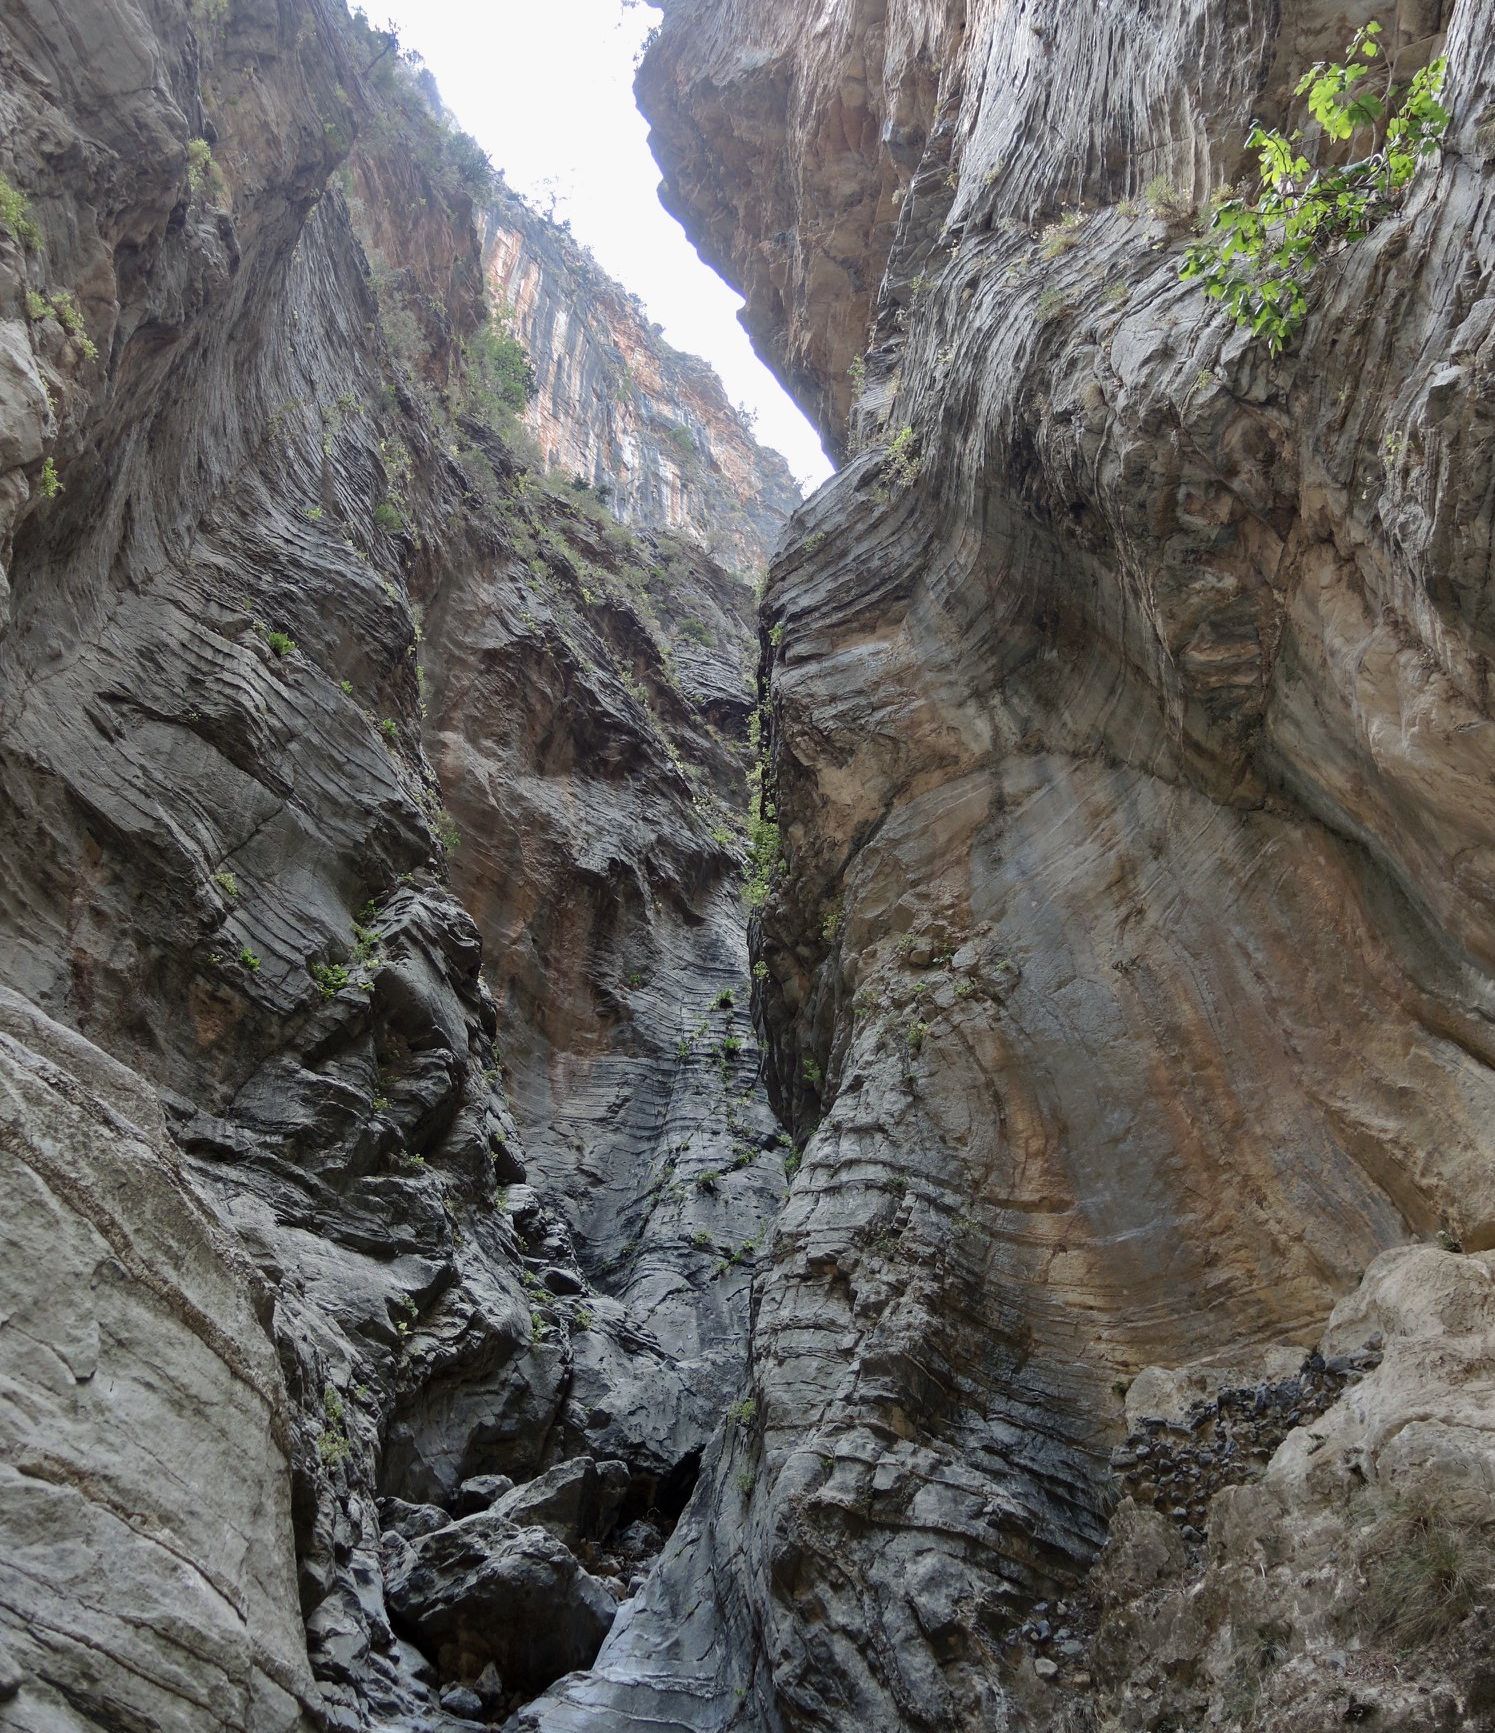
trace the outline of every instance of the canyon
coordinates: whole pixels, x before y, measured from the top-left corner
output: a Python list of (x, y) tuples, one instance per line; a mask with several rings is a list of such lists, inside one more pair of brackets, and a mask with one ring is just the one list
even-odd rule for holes
[[(1417, 0), (1380, 17), (1399, 78), (1446, 52), (1449, 133), (1390, 218), (1325, 262), (1297, 341), (1276, 355), (1178, 274), (1213, 192), (1248, 173), (1250, 124), (1303, 124), (1298, 79), (1372, 13), (1192, 0), (1084, 14), (979, 0), (668, 0), (637, 77), (668, 208), (746, 302), (743, 323), (841, 464), (808, 501), (702, 366), (665, 346), (629, 294), (496, 178), (382, 32), (334, 0), (7, 1), (0, 9), (0, 843), (0, 1727), (578, 1733), (911, 1729), (1070, 1733), (1495, 1728), (1495, 1039), (1495, 734), (1490, 705), (1495, 36), (1480, 0)], [(529, 354), (536, 392), (517, 416), (488, 415), (481, 337), (495, 319)]]

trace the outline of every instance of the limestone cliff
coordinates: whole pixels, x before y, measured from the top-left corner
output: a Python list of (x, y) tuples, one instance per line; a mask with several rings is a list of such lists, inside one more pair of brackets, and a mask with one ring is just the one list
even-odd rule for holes
[(440, 1729), (504, 1715), (592, 1656), (659, 1553), (744, 1373), (749, 1282), (786, 1165), (759, 1078), (740, 905), (751, 651), (750, 591), (693, 542), (638, 534), (527, 466), (471, 411), (463, 343), (484, 315), (477, 209), (491, 188), (476, 147), (440, 122), (385, 37), (335, 4), (102, 3), (80, 12), (14, 0), (0, 14), (0, 954), (0, 1140), (8, 1201), (0, 1224), (0, 1727)]
[[(590, 1675), (525, 1714), (525, 1725), (839, 1728), (1489, 1727), (1492, 1689), (1477, 1637), (1491, 1597), (1488, 1251), (1494, 1244), (1495, 727), (1489, 715), (1492, 267), (1490, 10), (1478, 0), (1381, 14), (1400, 77), (1446, 43), (1453, 122), (1446, 148), (1395, 218), (1329, 262), (1298, 342), (1276, 359), (1179, 277), (1180, 252), (1209, 189), (1240, 174), (1251, 117), (1301, 122), (1287, 95), (1306, 66), (1343, 49), (1347, 21), (1335, 10), (1188, 0), (1159, 9), (861, 0), (673, 0), (640, 79), (671, 206), (746, 294), (754, 339), (852, 460), (802, 511), (772, 572), (764, 609), (768, 892), (755, 937), (772, 1090), (804, 1149), (754, 1313), (754, 1419), (729, 1440), (698, 1517)], [(1240, 1395), (1268, 1429), (1233, 1433)]]
[(506, 308), (535, 368), (538, 391), (525, 419), (547, 463), (563, 475), (601, 488), (623, 522), (689, 536), (730, 567), (752, 576), (766, 568), (787, 519), (802, 497), (783, 458), (760, 446), (710, 366), (671, 347), (648, 319), (640, 300), (607, 275), (565, 228), (544, 218), (510, 190), (501, 187), (483, 215), (484, 263), (495, 302)]
[(754, 1733), (1483, 1730), (1495, 1724), (1487, 1629), (1495, 1592), (1495, 731), (1489, 718), (1494, 37), (1483, 0), (1384, 15), (1402, 69), (1447, 46), (1454, 126), (1398, 215), (1327, 264), (1299, 341), (1275, 359), (1177, 276), (1196, 205), (1239, 171), (1250, 117), (1283, 118), (1302, 67), (1344, 44), (1339, 13), (1203, 0), (1121, 11), (959, 0), (672, 0), (640, 79), (673, 208), (746, 293), (752, 335), (848, 461), (792, 522), (754, 630), (749, 592), (632, 460), (668, 404), (731, 499), (756, 487), (668, 366), (624, 418), (598, 412), (628, 317), (563, 249), (515, 300), (596, 479), (617, 485), (632, 528), (523, 454), (479, 413), (489, 173), (378, 32), (331, 0), (0, 0), (0, 1728)]

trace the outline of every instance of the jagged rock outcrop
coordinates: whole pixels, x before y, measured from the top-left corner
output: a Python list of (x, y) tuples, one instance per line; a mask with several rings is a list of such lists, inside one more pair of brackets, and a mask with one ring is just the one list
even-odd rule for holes
[(603, 271), (589, 252), (509, 189), (501, 188), (483, 215), (484, 263), (495, 300), (510, 311), (512, 327), (531, 357), (539, 389), (524, 419), (551, 468), (603, 489), (620, 519), (647, 529), (672, 531), (699, 542), (724, 564), (751, 576), (765, 569), (790, 514), (802, 497), (784, 458), (758, 444), (744, 416), (732, 406), (716, 373), (704, 362), (670, 347), (637, 298)]
[[(1495, 735), (1489, 711), (1490, 344), (1492, 30), (1486, 6), (1402, 10), (1385, 25), (1402, 77), (1447, 38), (1453, 129), (1399, 216), (1329, 264), (1294, 350), (1274, 360), (1177, 275), (1195, 205), (1240, 171), (1250, 117), (1280, 118), (1300, 71), (1343, 47), (1344, 21), (1325, 9), (1187, 3), (1149, 14), (968, 5), (673, 1), (640, 81), (672, 207), (747, 294), (749, 330), (853, 460), (797, 517), (764, 602), (770, 795), (783, 857), (756, 935), (772, 1089), (804, 1147), (754, 1315), (754, 1418), (733, 1437), (659, 1574), (604, 1646), (596, 1671), (524, 1712), (529, 1727), (1322, 1727), (1358, 1717), (1324, 1674), (1333, 1643), (1354, 1648), (1345, 1678), (1390, 1726), (1491, 1724), (1466, 1626), (1389, 1688), (1396, 1634), (1331, 1574), (1397, 1520), (1405, 1470), (1359, 1424), (1399, 1375), (1386, 1365), (1284, 1440), (1262, 1482), (1211, 1499), (1206, 1590), (1166, 1508), (1143, 1525), (1163, 1612), (1057, 1658), (1024, 1648), (1034, 1609), (1078, 1600), (1109, 1533), (1125, 1390), (1141, 1369), (1210, 1363), (1226, 1382), (1258, 1382), (1270, 1351), (1301, 1357), (1368, 1264), (1438, 1231), (1473, 1255), (1495, 1244), (1491, 990)], [(1449, 1624), (1489, 1609), (1487, 1439), (1457, 1420), (1490, 1371), (1481, 1327), (1407, 1403), (1436, 1433), (1440, 1482), (1476, 1493), (1421, 1529), (1474, 1560)], [(1228, 1651), (1257, 1640), (1251, 1693), (1225, 1690)]]
[[(745, 1015), (750, 986), (740, 904), (752, 597), (693, 543), (638, 537), (526, 466), (464, 407), (462, 344), (485, 314), (475, 207), (487, 184), (471, 143), (445, 128), (382, 34), (335, 4), (102, 3), (67, 19), (20, 1), (0, 9), (0, 568), (0, 978), (5, 1000), (3, 1145), (16, 1207), (3, 1212), (0, 1727), (440, 1728), (507, 1713), (590, 1649), (651, 1569), (744, 1373), (749, 1280), (785, 1171)], [(532, 1618), (556, 1591), (554, 1647), (466, 1639), (500, 1605)], [(555, 1520), (548, 1473), (586, 1459), (609, 1489)], [(522, 1520), (484, 1513), (506, 1485), (540, 1479)]]
[[(1491, 1386), (1495, 1370), (1490, 1257), (1416, 1246), (1383, 1253), (1329, 1319), (1319, 1362), (1370, 1341), (1380, 1363), (1332, 1407), (1292, 1428), (1263, 1476), (1220, 1492), (1213, 1501), (1207, 1550), (1197, 1559), (1182, 1553), (1165, 1514), (1129, 1498), (1119, 1508), (1103, 1564), (1066, 1616), (1085, 1629), (1085, 1644), (1046, 1641), (1015, 1672), (1033, 1721), (1067, 1732), (1102, 1725), (1272, 1726), (1293, 1733), (1357, 1723), (1403, 1730), (1485, 1728), (1495, 1712), (1495, 1678), (1484, 1639), (1492, 1571)], [(1071, 1647), (1084, 1649), (1078, 1663), (1058, 1653)]]

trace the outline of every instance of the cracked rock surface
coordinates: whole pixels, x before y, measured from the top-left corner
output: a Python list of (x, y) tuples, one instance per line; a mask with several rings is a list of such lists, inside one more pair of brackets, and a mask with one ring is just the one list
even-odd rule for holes
[[(1490, 15), (1481, 3), (1398, 9), (1385, 25), (1401, 73), (1447, 46), (1453, 129), (1397, 217), (1325, 266), (1298, 346), (1274, 360), (1177, 275), (1183, 245), (1210, 187), (1240, 175), (1250, 119), (1301, 121), (1288, 96), (1303, 68), (1343, 48), (1345, 20), (1325, 7), (1231, 9), (1196, 0), (1145, 13), (967, 4), (674, 0), (639, 79), (671, 207), (747, 296), (750, 333), (849, 461), (796, 518), (765, 595), (763, 665), (778, 868), (754, 933), (771, 1089), (803, 1148), (753, 1316), (753, 1419), (730, 1434), (691, 1522), (587, 1679), (561, 1684), (525, 1725), (1009, 1728), (1254, 1726), (1323, 1661), (1316, 1596), (1370, 1678), (1397, 1667), (1397, 1637), (1365, 1597), (1359, 1535), (1399, 1521), (1400, 1476), (1373, 1456), (1326, 1502), (1283, 1467), (1344, 1426), (1391, 1376), (1383, 1367), (1315, 1417), (1306, 1404), (1264, 1471), (1286, 1534), (1313, 1525), (1324, 1579), (1262, 1637), (1239, 1580), (1182, 1626), (1108, 1651), (1032, 1655), (1021, 1632), (1077, 1599), (1110, 1534), (1128, 1387), (1147, 1368), (1214, 1367), (1215, 1388), (1273, 1383), (1316, 1342), (1335, 1306), (1409, 1241), (1462, 1246), (1472, 1284), (1495, 1237), (1490, 854), (1495, 817), (1489, 659)], [(1451, 1367), (1425, 1409), (1445, 1448), (1423, 1531), (1456, 1535), (1476, 1583), (1447, 1622), (1483, 1617), (1489, 1508), (1456, 1488), (1484, 1484), (1484, 1437), (1458, 1428), (1464, 1372)], [(1425, 1648), (1414, 1692), (1377, 1698), (1399, 1725), (1486, 1726), (1489, 1709), (1468, 1642)], [(1134, 1520), (1183, 1605), (1196, 1556), (1256, 1494), (1256, 1482), (1190, 1501)], [(1253, 1668), (1224, 1688), (1216, 1646), (1250, 1640)], [(1322, 1692), (1270, 1725), (1335, 1725)]]
[[(1251, 117), (1297, 123), (1292, 86), (1347, 33), (1328, 7), (1180, 0), (1142, 12), (953, 0), (672, 0), (640, 77), (671, 206), (746, 294), (748, 329), (847, 462), (790, 524), (761, 609), (697, 540), (626, 528), (473, 415), (462, 354), (483, 319), (482, 169), (368, 25), (331, 0), (0, 5), (0, 1061), (0, 1727), (575, 1732), (1322, 1733), (1346, 1723), (1470, 1733), (1491, 1726), (1495, 1189), (1495, 754), (1489, 695), (1494, 36), (1483, 0), (1401, 7), (1384, 22), (1403, 71), (1447, 48), (1453, 128), (1397, 215), (1323, 269), (1299, 343), (1273, 359), (1176, 275), (1196, 207), (1240, 171)], [(564, 346), (554, 376), (592, 380), (597, 356)]]
[(746, 1016), (750, 985), (741, 903), (752, 597), (693, 540), (631, 534), (580, 492), (527, 467), (469, 408), (462, 349), (484, 317), (479, 165), (372, 28), (335, 3), (16, 4), (0, 12), (0, 543), (0, 1064), (7, 1195), (0, 1266), (0, 1727), (440, 1730), (503, 1718), (595, 1650), (654, 1567), (745, 1371), (749, 1283), (785, 1174)]

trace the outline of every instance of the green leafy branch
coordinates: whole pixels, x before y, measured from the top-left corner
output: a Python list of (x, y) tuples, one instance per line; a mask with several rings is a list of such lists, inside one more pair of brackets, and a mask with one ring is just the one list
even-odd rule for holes
[(1228, 198), (1216, 204), (1206, 238), (1188, 247), (1180, 274), (1185, 280), (1199, 280), (1207, 296), (1224, 303), (1237, 323), (1264, 337), (1274, 354), (1293, 336), (1306, 311), (1306, 282), (1327, 254), (1364, 236), (1398, 206), (1421, 161), (1435, 154), (1451, 118), (1440, 101), (1447, 63), (1441, 55), (1417, 73), (1402, 94), (1388, 79), (1379, 96), (1365, 87), (1371, 64), (1379, 55), (1380, 24), (1371, 21), (1354, 36), (1343, 63), (1316, 62), (1296, 86), (1326, 141), (1353, 146), (1358, 134), (1369, 133), (1370, 151), (1342, 165), (1315, 166), (1301, 150), (1302, 131), (1287, 134), (1255, 124), (1246, 143), (1259, 157), (1260, 191), (1256, 199)]

